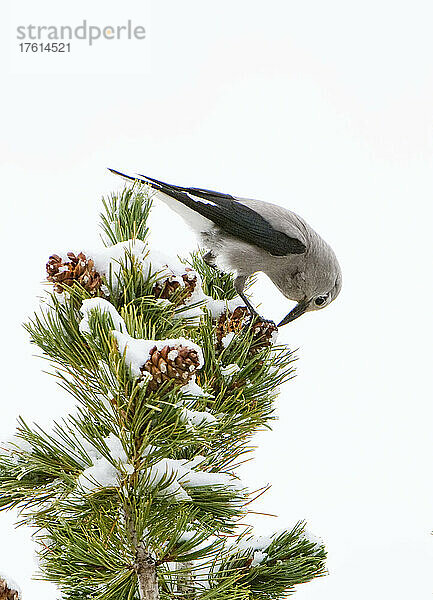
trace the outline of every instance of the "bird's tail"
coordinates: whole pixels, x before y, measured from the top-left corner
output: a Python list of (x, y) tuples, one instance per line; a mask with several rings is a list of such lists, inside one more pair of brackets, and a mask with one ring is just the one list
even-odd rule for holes
[(155, 190), (167, 193), (171, 190), (176, 190), (183, 191), (184, 188), (163, 182), (141, 174), (138, 174), (135, 176), (128, 175), (117, 170), (110, 168), (108, 170), (112, 173), (121, 177), (129, 181), (138, 181), (144, 183), (148, 185)]
[(195, 231), (199, 232), (207, 230), (212, 224), (213, 218), (206, 210), (210, 206), (198, 198), (194, 200), (193, 192), (197, 195), (204, 194), (206, 198), (209, 191), (203, 190), (197, 190), (194, 188), (184, 188), (172, 184), (168, 184), (150, 177), (139, 174), (132, 176), (110, 168), (109, 171), (129, 181), (137, 181), (146, 184), (154, 190), (159, 199), (165, 203), (172, 210), (181, 216)]
[(112, 173), (121, 177), (128, 180), (134, 181), (136, 178), (121, 172), (111, 168), (108, 168), (108, 170)]

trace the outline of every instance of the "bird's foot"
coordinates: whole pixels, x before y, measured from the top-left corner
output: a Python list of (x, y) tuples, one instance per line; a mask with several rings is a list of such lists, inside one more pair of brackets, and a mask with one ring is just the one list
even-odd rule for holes
[(271, 346), (275, 340), (275, 336), (278, 331), (278, 328), (274, 321), (265, 318), (256, 313), (254, 314), (250, 314), (250, 316), (245, 323), (245, 328), (252, 332), (252, 348), (258, 349)]
[(276, 325), (273, 320), (267, 319), (255, 312), (253, 313), (250, 312), (249, 316), (245, 322), (245, 326), (248, 327), (255, 327), (260, 326), (258, 327), (268, 326), (275, 327), (276, 329)]

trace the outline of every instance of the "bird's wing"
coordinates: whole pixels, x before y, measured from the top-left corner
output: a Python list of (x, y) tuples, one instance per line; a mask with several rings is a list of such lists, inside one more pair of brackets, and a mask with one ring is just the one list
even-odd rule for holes
[(165, 183), (143, 175), (136, 177), (126, 176), (122, 173), (109, 169), (114, 173), (132, 180), (137, 179), (149, 185), (153, 188), (177, 200), (183, 204), (211, 221), (225, 232), (230, 234), (246, 242), (259, 247), (276, 256), (285, 256), (289, 254), (301, 254), (307, 249), (299, 239), (290, 236), (275, 228), (255, 210), (237, 201), (233, 196), (205, 189), (195, 188), (186, 188)]

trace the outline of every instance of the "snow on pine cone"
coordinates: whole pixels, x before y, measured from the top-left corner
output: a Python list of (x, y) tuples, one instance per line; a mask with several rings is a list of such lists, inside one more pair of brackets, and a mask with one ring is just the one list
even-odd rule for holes
[(231, 311), (223, 312), (218, 319), (216, 329), (217, 349), (221, 351), (225, 348), (225, 338), (230, 339), (226, 337), (228, 336), (232, 337), (241, 331), (248, 319), (249, 313), (248, 309), (244, 306), (240, 306)]
[(166, 279), (156, 283), (152, 291), (154, 296), (159, 299), (165, 299), (169, 300), (178, 289), (182, 287), (182, 293), (181, 295), (183, 303), (187, 299), (191, 297), (197, 285), (197, 275), (193, 270), (187, 267), (184, 274), (182, 274), (183, 286), (179, 280), (179, 277), (175, 277), (171, 276)]
[(100, 289), (102, 284), (102, 279), (100, 275), (94, 268), (94, 261), (88, 258), (81, 252), (76, 255), (71, 252), (67, 253), (69, 260), (64, 262), (62, 258), (55, 254), (51, 255), (46, 265), (46, 269), (48, 274), (47, 280), (54, 283), (55, 292), (62, 293), (66, 287), (71, 287), (76, 281), (92, 295), (96, 294)]
[(0, 577), (0, 600), (19, 600), (20, 598), (19, 592), (17, 590), (9, 588), (9, 586), (8, 582), (4, 579)]
[(199, 357), (197, 351), (188, 347), (176, 344), (172, 346), (166, 345), (159, 351), (155, 345), (150, 351), (150, 357), (141, 368), (142, 374), (148, 373), (152, 376), (147, 385), (147, 389), (154, 391), (167, 380), (177, 384), (184, 385), (193, 377), (200, 365)]
[[(218, 351), (222, 351), (230, 342), (233, 337), (237, 334), (246, 326), (250, 319), (249, 312), (245, 306), (239, 306), (233, 311), (224, 313), (218, 318), (216, 329), (216, 347)], [(250, 354), (254, 354), (264, 348), (272, 345), (274, 336), (278, 330), (274, 322), (261, 319), (262, 318), (256, 317), (252, 324), (253, 336)]]
[(278, 331), (278, 328), (274, 322), (258, 318), (252, 325), (253, 333), (253, 343), (250, 350), (250, 353), (255, 354), (260, 350), (264, 348), (269, 347), (274, 343), (274, 339)]

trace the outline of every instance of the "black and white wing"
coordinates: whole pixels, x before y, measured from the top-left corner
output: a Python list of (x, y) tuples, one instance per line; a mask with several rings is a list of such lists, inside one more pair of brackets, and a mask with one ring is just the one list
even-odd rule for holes
[(200, 188), (186, 188), (165, 183), (143, 175), (135, 177), (129, 176), (112, 169), (110, 171), (127, 179), (140, 181), (147, 184), (154, 189), (178, 201), (215, 224), (220, 229), (250, 244), (260, 247), (275, 256), (285, 256), (289, 254), (300, 254), (305, 252), (306, 246), (298, 239), (278, 230), (256, 211), (238, 201), (231, 195)]

